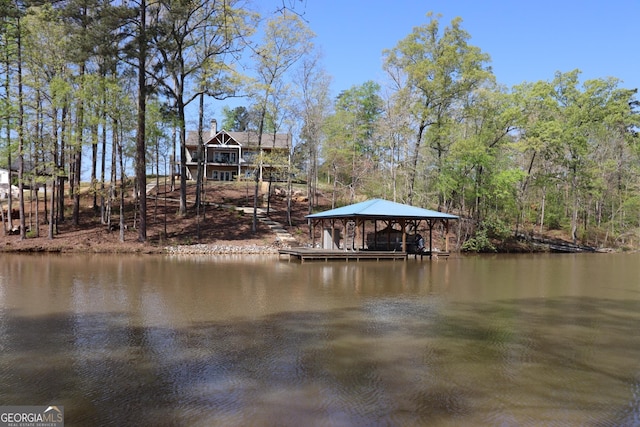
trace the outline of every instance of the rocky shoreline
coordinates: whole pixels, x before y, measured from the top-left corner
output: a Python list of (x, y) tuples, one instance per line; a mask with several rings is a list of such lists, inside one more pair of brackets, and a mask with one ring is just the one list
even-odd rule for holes
[(247, 246), (229, 245), (201, 244), (195, 244), (193, 245), (178, 245), (165, 247), (165, 253), (172, 255), (205, 255), (209, 254), (213, 255), (234, 254), (260, 255), (261, 254), (278, 254), (278, 250), (279, 248), (274, 245), (263, 246), (257, 245), (245, 245)]
[(238, 244), (231, 242), (208, 243), (185, 245), (171, 245), (167, 246), (141, 243), (132, 241), (120, 243), (88, 243), (72, 244), (68, 242), (55, 240), (51, 241), (31, 239), (21, 241), (17, 240), (0, 244), (0, 253), (62, 253), (113, 254), (188, 255), (245, 254), (249, 255), (272, 254), (278, 254), (278, 249), (289, 246), (278, 242), (267, 244), (252, 243)]

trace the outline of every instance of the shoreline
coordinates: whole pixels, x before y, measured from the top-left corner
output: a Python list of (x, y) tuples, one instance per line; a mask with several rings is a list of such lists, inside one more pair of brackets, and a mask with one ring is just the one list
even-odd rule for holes
[(192, 245), (180, 245), (168, 246), (164, 248), (165, 250), (163, 253), (171, 255), (216, 255), (237, 254), (250, 255), (273, 254), (278, 254), (279, 247), (272, 245), (267, 246), (253, 245), (228, 245), (206, 244), (196, 244)]
[(57, 244), (48, 242), (45, 244), (29, 239), (23, 241), (7, 242), (0, 246), (0, 253), (29, 254), (112, 254), (187, 255), (204, 255), (245, 254), (249, 255), (270, 254), (278, 254), (278, 249), (285, 246), (275, 244), (267, 245), (252, 244), (216, 243), (204, 243), (188, 245), (171, 245), (163, 246), (150, 243), (142, 243), (133, 241), (121, 243), (91, 244), (70, 245), (64, 242)]

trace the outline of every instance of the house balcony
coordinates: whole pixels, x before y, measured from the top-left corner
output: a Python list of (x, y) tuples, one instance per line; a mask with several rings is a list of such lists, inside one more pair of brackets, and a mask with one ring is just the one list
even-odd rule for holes
[(236, 166), (236, 168), (239, 164), (237, 161), (221, 159), (208, 159), (207, 163), (205, 164), (208, 166)]
[[(235, 167), (239, 166), (239, 162), (229, 159), (214, 159), (210, 158), (209, 160), (208, 158), (205, 164), (208, 166), (235, 166)], [(199, 163), (198, 162), (197, 158), (192, 158), (186, 163), (189, 165), (196, 165)]]

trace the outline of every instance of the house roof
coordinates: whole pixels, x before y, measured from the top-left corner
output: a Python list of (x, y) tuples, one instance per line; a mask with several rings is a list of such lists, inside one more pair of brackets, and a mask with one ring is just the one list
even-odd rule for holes
[(305, 216), (312, 219), (367, 218), (371, 219), (380, 218), (424, 219), (458, 219), (458, 216), (389, 201), (381, 199), (373, 199), (319, 213)]
[[(261, 143), (262, 147), (284, 148), (288, 148), (290, 143), (290, 134), (275, 133), (277, 134), (269, 133), (262, 134)], [(249, 131), (250, 132), (228, 132), (226, 133), (243, 146), (257, 147), (258, 143), (258, 133)]]
[[(208, 135), (203, 135), (205, 140), (205, 144), (211, 143), (223, 133), (230, 137), (243, 147), (258, 147), (258, 132), (253, 131), (241, 132), (229, 132), (221, 130), (212, 137)], [(261, 144), (263, 148), (276, 148), (285, 149), (289, 148), (291, 142), (291, 138), (290, 134), (279, 133), (275, 134), (271, 133), (263, 133), (261, 140)], [(198, 133), (195, 131), (190, 131), (187, 136), (186, 146), (191, 147), (197, 147), (198, 141)]]

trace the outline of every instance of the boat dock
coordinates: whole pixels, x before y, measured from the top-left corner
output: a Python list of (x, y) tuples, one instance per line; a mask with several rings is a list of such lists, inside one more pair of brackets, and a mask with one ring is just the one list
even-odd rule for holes
[(287, 255), (291, 258), (295, 258), (301, 261), (328, 261), (332, 260), (353, 261), (376, 260), (374, 261), (391, 260), (405, 260), (408, 253), (399, 251), (387, 251), (337, 250), (330, 250), (307, 248), (289, 248), (289, 249), (279, 249), (279, 255)]
[(405, 260), (412, 257), (415, 259), (426, 257), (430, 259), (441, 259), (448, 260), (450, 252), (432, 252), (410, 253), (399, 251), (350, 250), (333, 250), (306, 248), (289, 248), (279, 250), (279, 256), (285, 255), (303, 261), (328, 261), (332, 260), (341, 261), (356, 261), (373, 260), (377, 261), (386, 260)]

